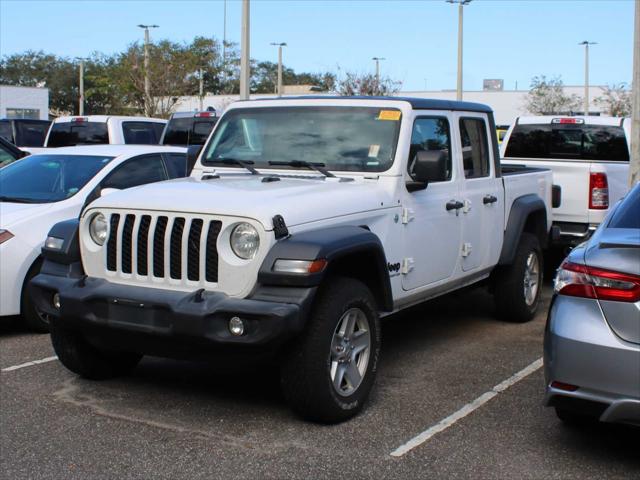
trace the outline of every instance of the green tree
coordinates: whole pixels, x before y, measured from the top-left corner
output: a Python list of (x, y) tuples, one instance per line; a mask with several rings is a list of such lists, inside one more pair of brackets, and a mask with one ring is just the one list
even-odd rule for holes
[(337, 86), (337, 90), (340, 95), (347, 96), (359, 95), (362, 96), (382, 96), (391, 95), (398, 92), (401, 86), (401, 82), (392, 80), (388, 77), (383, 77), (378, 81), (375, 75), (370, 73), (360, 74), (349, 72), (345, 72), (345, 78), (340, 81)]
[(631, 115), (632, 105), (632, 100), (631, 91), (625, 83), (621, 83), (605, 87), (604, 90), (603, 95), (595, 99), (594, 101), (597, 105), (601, 106), (608, 115), (616, 117), (626, 117)]
[(531, 82), (531, 86), (525, 104), (528, 111), (533, 114), (542, 115), (570, 113), (580, 108), (580, 98), (576, 95), (565, 95), (563, 82), (560, 77), (556, 77), (548, 79), (543, 75), (534, 77)]

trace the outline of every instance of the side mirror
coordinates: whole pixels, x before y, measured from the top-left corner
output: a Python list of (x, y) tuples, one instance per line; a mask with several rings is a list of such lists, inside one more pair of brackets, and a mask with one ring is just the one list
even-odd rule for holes
[(411, 174), (413, 181), (407, 184), (408, 191), (413, 191), (426, 188), (429, 182), (447, 181), (449, 175), (448, 168), (448, 152), (441, 150), (421, 150), (416, 153), (415, 159), (411, 168)]
[(111, 188), (107, 187), (105, 188), (101, 188), (99, 197), (103, 197), (112, 193), (120, 191), (120, 190), (116, 188)]

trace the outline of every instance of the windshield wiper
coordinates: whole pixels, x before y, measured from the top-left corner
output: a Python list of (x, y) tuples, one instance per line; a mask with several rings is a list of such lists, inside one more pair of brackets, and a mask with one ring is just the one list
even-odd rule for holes
[(217, 158), (209, 161), (214, 163), (220, 163), (228, 165), (237, 165), (242, 167), (250, 171), (252, 175), (259, 175), (259, 172), (250, 165), (255, 163), (249, 160), (245, 161), (231, 158)]
[(0, 202), (22, 203), (44, 203), (37, 200), (27, 198), (13, 197), (4, 196), (0, 196)]
[(291, 161), (268, 161), (269, 165), (276, 166), (290, 166), (296, 168), (305, 167), (318, 172), (322, 174), (327, 177), (336, 177), (332, 173), (327, 170), (324, 163), (315, 163), (299, 160), (295, 160)]

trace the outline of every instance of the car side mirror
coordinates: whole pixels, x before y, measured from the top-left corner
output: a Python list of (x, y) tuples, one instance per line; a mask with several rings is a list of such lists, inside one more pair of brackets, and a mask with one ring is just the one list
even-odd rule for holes
[(443, 150), (419, 150), (416, 154), (411, 170), (411, 174), (413, 181), (408, 183), (407, 187), (409, 191), (415, 191), (421, 189), (425, 189), (430, 182), (438, 182), (448, 180), (449, 173), (447, 168), (448, 160), (448, 153)]

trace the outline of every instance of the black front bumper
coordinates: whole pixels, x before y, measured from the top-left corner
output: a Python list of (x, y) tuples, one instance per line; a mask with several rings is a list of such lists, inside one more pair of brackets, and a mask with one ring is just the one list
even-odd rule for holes
[[(32, 280), (30, 285), (32, 296), (38, 308), (50, 315), (55, 326), (80, 331), (96, 342), (121, 349), (125, 347), (141, 353), (169, 356), (188, 357), (190, 352), (229, 347), (276, 347), (303, 330), (308, 307), (315, 293), (315, 288), (284, 288), (268, 287), (258, 288), (250, 298), (237, 299), (218, 292), (185, 292), (117, 284), (98, 278), (78, 278), (41, 273)], [(235, 336), (230, 333), (228, 323), (233, 316), (243, 319), (245, 328), (243, 336)], [(55, 292), (59, 295), (61, 308), (57, 309), (52, 305)]]

